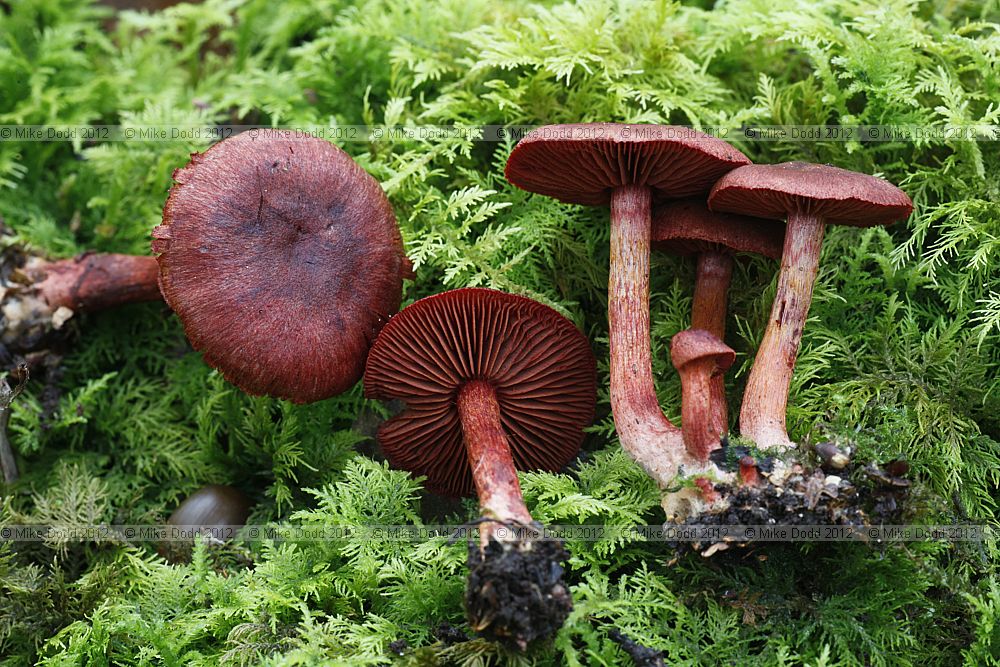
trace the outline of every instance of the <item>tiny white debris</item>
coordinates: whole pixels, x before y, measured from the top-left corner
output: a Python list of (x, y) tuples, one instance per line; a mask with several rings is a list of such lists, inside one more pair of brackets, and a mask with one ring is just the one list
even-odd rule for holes
[(23, 319), (24, 307), (22, 301), (18, 299), (13, 299), (8, 302), (4, 303), (2, 309), (4, 318), (9, 322), (18, 322)]
[(54, 329), (58, 330), (73, 316), (74, 311), (64, 306), (60, 306), (52, 315), (52, 324)]
[(729, 549), (729, 545), (724, 543), (716, 543), (712, 545), (702, 553), (702, 556), (706, 558), (711, 556), (715, 553)]
[(792, 471), (783, 461), (777, 460), (773, 463), (772, 469), (768, 476), (771, 483), (777, 486), (784, 486)]

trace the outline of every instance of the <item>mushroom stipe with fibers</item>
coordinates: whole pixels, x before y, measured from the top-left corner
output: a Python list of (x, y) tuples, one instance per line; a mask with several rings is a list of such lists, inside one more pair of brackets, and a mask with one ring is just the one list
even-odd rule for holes
[(771, 165), (748, 165), (729, 172), (713, 186), (708, 203), (711, 210), (787, 221), (778, 285), (768, 324), (747, 382), (740, 417), (740, 434), (762, 447), (790, 448), (794, 446), (786, 431), (786, 407), (791, 379), (810, 305), (825, 229), (828, 224), (860, 226), (886, 225), (909, 217), (913, 203), (901, 189), (879, 178), (826, 165), (790, 162)]
[(652, 201), (704, 195), (721, 175), (751, 161), (726, 142), (693, 130), (668, 126), (595, 123), (588, 124), (545, 126), (532, 131), (513, 149), (504, 171), (509, 182), (525, 190), (553, 197), (567, 203), (611, 207), (611, 260), (608, 291), (611, 401), (617, 433), (623, 447), (664, 490), (671, 486), (685, 455), (682, 433), (663, 414), (654, 387), (651, 361), (649, 307), (649, 274)]
[(256, 137), (243, 132), (193, 156), (189, 165), (174, 172), (175, 183), (165, 204), (162, 224), (154, 230), (153, 251), (158, 255), (161, 288), (169, 305), (177, 313), (194, 348), (202, 352), (206, 362), (247, 393), (279, 397), (306, 404), (349, 390), (361, 376), (367, 351), (381, 327), (400, 306), (403, 278), (412, 277), (411, 265), (403, 253), (401, 237), (392, 208), (377, 182), (343, 151), (328, 142), (299, 132), (273, 130)]
[(466, 602), (471, 627), (484, 636), (519, 649), (559, 628), (572, 608), (569, 592), (561, 580), (564, 551), (560, 543), (537, 540), (517, 530), (537, 526), (525, 505), (517, 478), (517, 469), (558, 471), (577, 454), (596, 402), (596, 364), (587, 340), (570, 321), (546, 306), (526, 298), (488, 289), (470, 288), (446, 292), (417, 301), (389, 320), (371, 348), (364, 376), (365, 393), (369, 398), (403, 400), (407, 410), (380, 426), (378, 440), (391, 465), (427, 477), (427, 489), (449, 496), (477, 494), (483, 516), (479, 544), (471, 546)]

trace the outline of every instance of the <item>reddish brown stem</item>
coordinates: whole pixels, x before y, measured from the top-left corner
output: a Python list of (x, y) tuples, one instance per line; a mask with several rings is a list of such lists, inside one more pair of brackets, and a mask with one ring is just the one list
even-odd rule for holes
[(641, 186), (623, 186), (613, 191), (611, 206), (611, 255), (608, 294), (609, 303), (610, 389), (613, 416), (620, 442), (626, 451), (662, 488), (666, 488), (676, 475), (678, 465), (684, 453), (683, 439), (680, 430), (663, 415), (654, 387), (651, 362), (649, 304), (649, 276), (651, 217), (649, 188)]
[(678, 370), (680, 375), (682, 386), (682, 414), (683, 436), (687, 452), (700, 461), (707, 461), (711, 451), (720, 447), (720, 437), (724, 433), (717, 424), (713, 401), (712, 381), (717, 370), (715, 358), (706, 358), (693, 361)]
[(789, 214), (776, 296), (772, 306), (769, 322), (749, 376), (740, 415), (740, 433), (762, 447), (789, 448), (795, 446), (788, 438), (786, 427), (786, 412), (789, 389), (805, 322), (811, 302), (825, 227), (824, 220), (810, 214), (797, 212)]
[[(730, 253), (717, 251), (699, 253), (692, 311), (692, 329), (703, 329), (713, 334), (721, 341), (725, 341), (725, 326), (728, 296), (733, 268), (733, 259)], [(728, 432), (728, 412), (724, 378), (724, 374), (718, 373), (711, 378), (712, 425), (724, 434)]]
[[(504, 523), (530, 524), (533, 520), (524, 502), (508, 440), (502, 425), (499, 406), (494, 388), (488, 382), (475, 380), (464, 384), (458, 392), (457, 403), (468, 457), (483, 516)], [(490, 537), (494, 535), (500, 524), (491, 522), (480, 527), (481, 543), (484, 548)]]
[(760, 484), (761, 477), (757, 468), (755, 459), (750, 456), (743, 456), (739, 462), (739, 474), (742, 484), (748, 486), (755, 486)]
[(158, 265), (155, 258), (148, 256), (135, 256), (116, 254), (85, 254), (75, 258), (43, 263), (33, 269), (39, 293), (53, 309), (64, 307), (80, 312), (94, 312), (130, 303), (157, 300), (161, 299), (158, 283)]

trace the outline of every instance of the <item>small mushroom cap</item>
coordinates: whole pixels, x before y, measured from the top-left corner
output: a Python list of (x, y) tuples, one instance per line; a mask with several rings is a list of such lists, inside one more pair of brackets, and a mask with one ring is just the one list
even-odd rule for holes
[(243, 493), (234, 487), (222, 485), (208, 485), (197, 490), (181, 503), (168, 520), (168, 524), (175, 525), (197, 526), (244, 525), (249, 515), (253, 502)]
[(727, 249), (735, 253), (754, 253), (777, 260), (781, 258), (786, 226), (777, 222), (730, 213), (717, 213), (710, 211), (703, 200), (686, 199), (662, 204), (654, 209), (652, 217), (652, 242), (654, 248), (678, 255), (698, 254), (707, 251)]
[(231, 382), (250, 394), (269, 395), (304, 403), (323, 399), (347, 390), (361, 377), (369, 344), (401, 302), (402, 277), (410, 272), (393, 211), (378, 183), (340, 149), (323, 140), (295, 132), (271, 131), (255, 138), (246, 132), (218, 143), (174, 173), (175, 184), (164, 208), (163, 224), (154, 230), (153, 251), (159, 253), (160, 285), (166, 301), (178, 315), (193, 346)]
[(729, 369), (735, 361), (735, 352), (715, 335), (705, 330), (699, 329), (689, 329), (680, 332), (672, 338), (670, 348), (672, 363), (679, 370), (692, 362), (711, 358), (715, 360), (716, 367), (720, 370), (724, 371)]
[(391, 319), (372, 346), (364, 377), (365, 396), (378, 399), (401, 399), (408, 405), (405, 412), (382, 425), (377, 438), (392, 466), (427, 476), (427, 488), (442, 495), (461, 496), (474, 494), (474, 485), (467, 457), (457, 405), (457, 392), (467, 380), (486, 380), (493, 386), (515, 465), (521, 470), (559, 470), (575, 456), (583, 439), (583, 428), (592, 422), (596, 400), (596, 365), (588, 341), (570, 321), (552, 309), (530, 299), (489, 289), (469, 288), (446, 292), (416, 301)]
[(731, 212), (783, 221), (793, 212), (809, 213), (821, 217), (829, 224), (860, 226), (887, 225), (906, 218), (912, 211), (912, 201), (902, 190), (880, 178), (827, 165), (797, 162), (768, 165), (748, 165), (731, 171), (719, 180), (712, 189), (708, 203), (712, 211)]
[(681, 198), (706, 193), (719, 177), (736, 167), (751, 163), (748, 158), (726, 142), (689, 128), (660, 125), (634, 125), (611, 123), (589, 123), (546, 126), (533, 130), (520, 141), (509, 156), (505, 171), (507, 181), (524, 190), (546, 195), (567, 203), (597, 206), (609, 205), (614, 188), (630, 185), (643, 185), (652, 188), (654, 198)]

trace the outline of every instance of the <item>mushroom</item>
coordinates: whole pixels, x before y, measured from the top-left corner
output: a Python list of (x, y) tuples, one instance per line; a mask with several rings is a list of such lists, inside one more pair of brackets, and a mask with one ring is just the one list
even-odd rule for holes
[(13, 350), (25, 352), (36, 349), (52, 330), (61, 329), (67, 320), (76, 313), (95, 312), (131, 303), (157, 300), (161, 298), (157, 280), (158, 268), (154, 257), (113, 254), (85, 253), (73, 258), (58, 260), (47, 260), (10, 247), (5, 257), (0, 300), (4, 323), (2, 343)]
[(680, 376), (682, 385), (682, 433), (687, 452), (698, 461), (708, 463), (711, 450), (722, 448), (720, 439), (727, 431), (725, 415), (720, 416), (714, 408), (713, 381), (731, 367), (735, 359), (734, 351), (713, 334), (702, 329), (688, 329), (675, 335), (671, 342), (671, 359)]
[(200, 528), (208, 528), (218, 526), (233, 526), (245, 524), (252, 506), (251, 500), (241, 491), (231, 486), (214, 484), (202, 487), (185, 499), (171, 515), (167, 525)]
[(345, 391), (361, 377), (368, 348), (385, 322), (399, 308), (403, 278), (413, 277), (392, 209), (378, 183), (344, 152), (326, 141), (297, 132), (272, 130), (258, 136), (247, 132), (220, 142), (174, 173), (175, 184), (164, 207), (163, 224), (154, 229), (153, 252), (158, 254), (161, 287), (168, 304), (177, 313), (193, 346), (231, 382), (250, 394), (276, 396), (300, 403), (317, 401)]
[[(691, 328), (705, 330), (724, 342), (728, 291), (730, 286), (734, 257), (738, 253), (754, 253), (776, 260), (780, 259), (784, 235), (784, 226), (777, 222), (733, 214), (711, 212), (703, 201), (692, 199), (670, 202), (654, 208), (652, 222), (652, 248), (683, 256), (697, 255), (697, 269), (692, 310)], [(723, 374), (714, 375), (711, 381), (713, 411), (716, 422), (722, 426), (724, 432), (728, 432), (728, 414)]]
[(575, 456), (594, 413), (596, 398), (596, 368), (588, 342), (570, 321), (548, 307), (526, 298), (479, 287), (449, 291), (419, 300), (390, 319), (370, 351), (364, 377), (366, 397), (404, 400), (407, 410), (379, 427), (378, 440), (391, 465), (425, 476), (428, 490), (453, 497), (477, 493), (484, 521), (480, 527), (480, 544), (471, 548), (466, 604), (471, 626), (486, 637), (523, 649), (530, 641), (558, 630), (572, 607), (569, 593), (561, 578), (565, 552), (559, 542), (536, 540), (520, 531), (538, 526), (527, 509), (518, 483), (517, 469), (558, 471)]
[[(243, 526), (248, 519), (253, 503), (243, 492), (231, 486), (212, 484), (200, 488), (183, 501), (168, 519), (167, 524), (183, 531), (185, 535), (200, 532), (207, 532), (217, 539), (221, 536), (228, 537), (227, 532), (237, 526)], [(180, 541), (180, 549), (173, 539), (160, 545), (160, 553), (169, 560), (176, 561), (185, 560), (189, 555), (190, 541), (186, 538)]]
[(713, 187), (708, 204), (713, 211), (732, 212), (764, 218), (787, 221), (778, 285), (768, 324), (748, 379), (740, 416), (740, 433), (762, 447), (793, 448), (786, 429), (786, 409), (791, 378), (811, 300), (826, 224), (862, 226), (886, 225), (905, 218), (912, 212), (912, 202), (902, 190), (879, 178), (826, 165), (791, 162), (773, 165), (749, 165), (729, 172)]
[(651, 364), (649, 308), (649, 265), (652, 199), (681, 198), (704, 194), (721, 175), (749, 161), (743, 154), (725, 142), (693, 130), (669, 126), (594, 123), (590, 124), (545, 126), (532, 131), (513, 149), (506, 166), (506, 177), (513, 185), (569, 203), (611, 207), (611, 254), (608, 293), (611, 401), (615, 424), (622, 446), (664, 489), (669, 487), (684, 456), (682, 433), (663, 415), (654, 387)]

